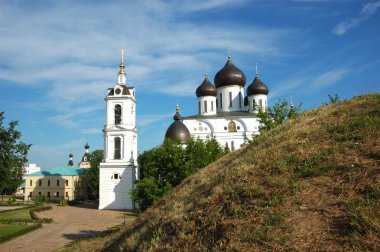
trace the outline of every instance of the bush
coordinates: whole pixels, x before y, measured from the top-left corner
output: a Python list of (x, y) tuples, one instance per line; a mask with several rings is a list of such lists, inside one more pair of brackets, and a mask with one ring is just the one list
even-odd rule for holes
[(0, 243), (11, 239), (16, 237), (34, 230), (42, 227), (42, 224), (40, 223), (39, 223), (32, 225), (28, 226), (25, 228), (20, 230), (13, 233), (7, 234), (0, 236)]

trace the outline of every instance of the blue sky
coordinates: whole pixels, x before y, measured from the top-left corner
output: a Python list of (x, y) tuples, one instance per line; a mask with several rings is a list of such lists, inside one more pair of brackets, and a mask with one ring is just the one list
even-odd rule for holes
[(338, 94), (343, 100), (362, 93), (379, 91), (380, 49), (380, 0), (240, 0), (146, 1), (16, 1), (0, 0), (0, 110), (5, 112), (6, 120), (18, 120), (23, 142), (32, 144), (28, 161), (47, 169), (66, 164), (71, 151), (74, 155), (74, 162), (78, 163), (84, 151), (84, 145), (88, 142), (93, 150), (103, 148), (102, 128), (105, 122), (105, 97), (107, 88), (116, 84), (121, 48), (125, 48), (127, 85), (136, 87), (137, 103), (137, 124), (139, 132), (138, 146), (140, 152), (161, 144), (167, 127), (171, 124), (177, 102), (181, 108), (181, 114), (185, 116), (197, 113), (196, 87), (202, 82), (206, 69), (211, 80), (227, 61), (227, 47), (231, 48), (232, 62), (246, 74), (247, 86), (253, 79), (257, 61), (261, 80), (270, 88), (269, 104), (274, 104), (279, 98), (292, 99), (295, 104), (303, 103), (303, 109), (318, 107), (331, 94)]

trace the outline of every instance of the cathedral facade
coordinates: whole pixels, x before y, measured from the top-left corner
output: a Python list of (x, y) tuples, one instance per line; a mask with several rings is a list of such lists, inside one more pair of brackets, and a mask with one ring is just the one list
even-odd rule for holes
[(248, 86), (245, 93), (246, 78), (244, 73), (232, 63), (230, 56), (223, 68), (216, 73), (214, 80), (215, 85), (212, 84), (206, 74), (203, 81), (196, 90), (196, 94), (198, 102), (198, 114), (184, 117), (180, 116), (178, 107), (174, 117), (174, 121), (167, 131), (165, 137), (184, 144), (191, 137), (203, 139), (214, 138), (223, 146), (228, 146), (231, 151), (239, 148), (255, 135), (259, 134), (259, 128), (260, 122), (257, 116), (258, 109), (267, 110), (269, 89), (259, 78), (256, 64), (256, 76)]
[(106, 124), (103, 130), (104, 144), (104, 162), (100, 163), (99, 170), (99, 209), (130, 209), (135, 208), (134, 203), (130, 197), (129, 193), (134, 187), (135, 180), (138, 179), (137, 150), (137, 142), (138, 132), (136, 126), (136, 110), (135, 87), (127, 87), (123, 61), (123, 51), (122, 53), (122, 60), (117, 79), (117, 84), (113, 87), (108, 89), (106, 99)]

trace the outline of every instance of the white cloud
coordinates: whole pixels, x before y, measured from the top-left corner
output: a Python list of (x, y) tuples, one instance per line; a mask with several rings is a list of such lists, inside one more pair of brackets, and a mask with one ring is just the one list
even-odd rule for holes
[(345, 21), (343, 21), (339, 23), (333, 28), (332, 33), (333, 33), (340, 36), (343, 35), (349, 30), (357, 26), (363, 22), (368, 19), (377, 12), (377, 11), (380, 6), (380, 1), (375, 1), (377, 2), (372, 2), (365, 4), (362, 8), (358, 17), (349, 19)]

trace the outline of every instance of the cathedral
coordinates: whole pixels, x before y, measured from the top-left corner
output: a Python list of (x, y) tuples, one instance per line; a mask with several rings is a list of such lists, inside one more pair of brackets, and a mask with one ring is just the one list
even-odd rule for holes
[[(245, 93), (246, 78), (244, 73), (232, 63), (229, 55), (228, 60), (222, 69), (216, 73), (214, 80), (215, 85), (210, 82), (207, 74), (195, 92), (198, 102), (198, 114), (185, 117), (180, 116), (179, 106), (177, 105), (173, 123), (167, 129), (165, 137), (185, 145), (191, 137), (203, 139), (214, 138), (223, 146), (227, 146), (232, 151), (239, 148), (249, 139), (258, 133), (260, 121), (256, 114), (260, 108), (266, 111), (268, 100), (269, 89), (259, 78), (256, 64), (256, 76), (248, 86)], [(136, 107), (135, 88), (126, 86), (126, 75), (123, 62), (123, 51), (116, 85), (107, 90), (106, 99), (106, 123), (103, 130), (104, 146), (104, 159), (99, 168), (99, 209), (131, 209), (136, 207), (129, 194), (138, 178), (139, 170), (137, 162), (137, 143), (138, 131), (136, 125)], [(86, 152), (81, 161), (85, 165), (89, 146), (85, 145)]]
[(213, 138), (219, 142), (222, 146), (226, 146), (232, 151), (241, 147), (246, 141), (259, 133), (259, 119), (256, 115), (258, 109), (267, 110), (269, 88), (259, 79), (257, 64), (256, 65), (256, 74), (254, 79), (248, 86), (246, 90), (247, 96), (244, 89), (246, 82), (246, 78), (244, 73), (232, 63), (230, 55), (227, 60), (223, 68), (216, 73), (214, 80), (215, 85), (212, 84), (206, 74), (204, 80), (198, 87), (195, 92), (198, 102), (198, 114), (185, 117), (180, 117), (178, 104), (177, 106), (174, 121), (169, 127), (166, 132), (165, 137), (184, 144), (188, 141), (190, 137), (199, 138), (204, 140), (208, 138)]

